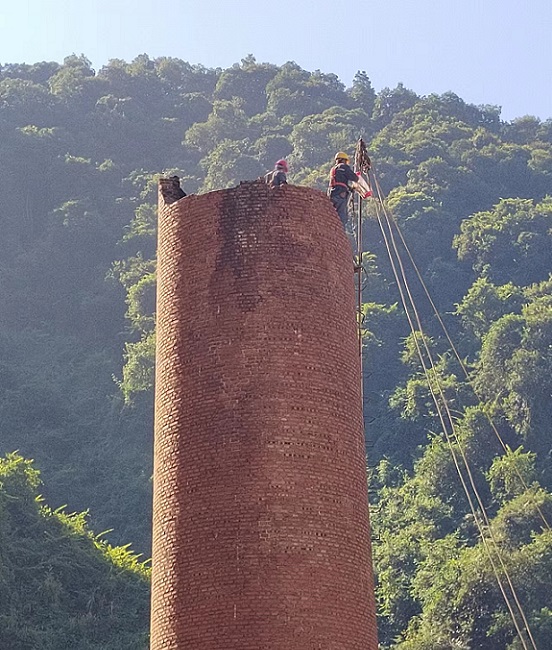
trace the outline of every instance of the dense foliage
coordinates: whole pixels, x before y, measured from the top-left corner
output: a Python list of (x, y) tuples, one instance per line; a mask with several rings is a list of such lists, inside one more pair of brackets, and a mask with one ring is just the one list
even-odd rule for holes
[[(552, 585), (552, 538), (541, 516), (552, 522), (551, 387), (552, 383), (552, 122), (526, 116), (504, 124), (497, 106), (471, 106), (452, 93), (422, 97), (401, 85), (376, 93), (363, 71), (347, 89), (334, 74), (305, 71), (291, 61), (282, 66), (260, 63), (250, 56), (227, 70), (208, 69), (176, 59), (140, 56), (130, 63), (115, 59), (96, 73), (85, 58), (72, 55), (62, 63), (12, 64), (0, 66), (0, 451), (33, 458), (44, 479), (44, 497), (51, 506), (89, 512), (95, 530), (112, 529), (107, 538), (149, 552), (155, 273), (156, 179), (160, 173), (178, 173), (188, 193), (227, 187), (262, 174), (280, 156), (289, 159), (291, 182), (323, 188), (334, 152), (352, 149), (359, 134), (366, 140), (379, 180), (431, 294), (457, 344), (470, 378), (465, 377), (418, 286), (414, 291), (447, 397), (453, 405), (457, 436), (450, 444), (442, 432), (426, 377), (415, 354), (417, 338), (409, 332), (377, 222), (367, 216), (365, 232), (365, 404), (374, 508), (375, 556), (382, 645), (388, 648), (438, 650), (457, 648), (511, 650), (521, 648), (498, 587), (484, 537), (479, 534), (454, 467), (450, 446), (467, 456), (489, 514), (488, 534), (496, 539), (540, 650), (552, 647), (552, 612), (548, 598)], [(36, 479), (31, 467), (17, 455), (3, 461), (0, 496), (1, 563), (0, 568), (0, 636), (13, 635), (12, 648), (138, 648), (147, 627), (143, 593), (143, 568), (123, 551), (113, 551), (85, 531), (82, 517), (49, 510), (35, 500)], [(111, 573), (120, 561), (125, 587)], [(18, 576), (24, 563), (30, 580), (24, 586)], [(55, 626), (62, 630), (56, 646), (49, 635)], [(109, 640), (102, 621), (111, 615)], [(40, 597), (54, 603), (41, 611)]]
[(0, 462), (0, 647), (15, 650), (57, 650), (61, 648), (78, 648), (82, 650), (119, 650), (123, 648), (146, 649), (149, 597), (148, 570), (126, 547), (114, 548), (87, 530), (84, 514), (68, 514), (62, 509), (52, 510), (44, 505), (37, 492), (40, 481), (37, 471), (21, 456), (10, 454)]

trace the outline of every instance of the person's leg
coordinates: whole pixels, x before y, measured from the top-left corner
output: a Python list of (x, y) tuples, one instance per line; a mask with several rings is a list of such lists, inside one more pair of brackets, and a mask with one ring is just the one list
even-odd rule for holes
[[(349, 196), (342, 197), (338, 195), (330, 197), (341, 221), (346, 235), (351, 246), (351, 250), (354, 259), (357, 246), (355, 236), (349, 227), (348, 202)], [(354, 262), (355, 266), (357, 266), (356, 260)]]
[(347, 196), (343, 197), (338, 194), (331, 197), (332, 202), (344, 227), (346, 227), (348, 220), (347, 200)]
[(342, 222), (344, 227), (346, 228), (349, 220), (348, 207), (348, 198), (344, 198), (341, 203), (340, 206), (338, 213)]

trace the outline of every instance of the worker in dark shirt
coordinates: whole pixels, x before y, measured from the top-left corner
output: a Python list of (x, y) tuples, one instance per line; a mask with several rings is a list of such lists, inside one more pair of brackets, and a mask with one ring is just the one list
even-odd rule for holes
[(175, 175), (171, 177), (171, 179), (175, 186), (177, 193), (178, 199), (188, 196), (187, 195), (182, 189), (180, 185), (180, 177), (176, 175)]
[(286, 161), (280, 158), (275, 164), (274, 170), (266, 174), (264, 178), (267, 184), (272, 188), (287, 184), (287, 180), (288, 166)]
[(330, 172), (330, 177), (328, 191), (328, 195), (334, 206), (344, 227), (345, 227), (348, 221), (348, 204), (349, 198), (353, 190), (353, 183), (358, 182), (358, 177), (349, 165), (349, 158), (347, 154), (343, 152), (338, 152), (335, 157), (335, 163)]

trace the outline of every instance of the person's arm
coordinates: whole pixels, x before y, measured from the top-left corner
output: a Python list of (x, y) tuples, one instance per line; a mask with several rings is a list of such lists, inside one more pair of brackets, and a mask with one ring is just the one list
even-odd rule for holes
[(350, 187), (350, 181), (354, 182), (358, 182), (358, 177), (356, 173), (352, 170), (350, 166), (346, 166), (344, 169), (345, 174), (347, 179), (347, 183)]

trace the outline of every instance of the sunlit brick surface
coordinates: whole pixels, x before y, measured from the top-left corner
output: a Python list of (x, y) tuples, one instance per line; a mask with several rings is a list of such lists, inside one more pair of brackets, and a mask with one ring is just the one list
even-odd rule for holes
[(151, 650), (377, 650), (371, 559), (351, 249), (332, 205), (320, 191), (292, 186), (271, 190), (263, 183), (257, 182), (170, 203), (160, 197), (159, 233), (152, 610)]

